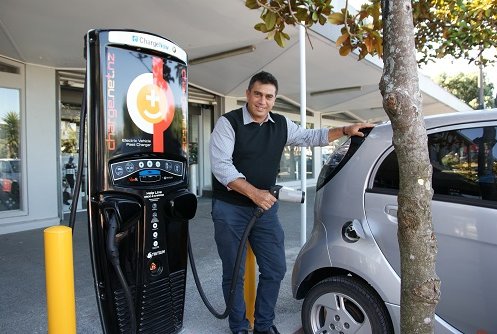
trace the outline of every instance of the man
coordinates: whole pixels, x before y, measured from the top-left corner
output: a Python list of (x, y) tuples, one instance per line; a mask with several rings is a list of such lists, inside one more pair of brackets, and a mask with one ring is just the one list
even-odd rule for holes
[[(218, 120), (212, 133), (210, 145), (211, 163), (213, 174), (213, 190), (212, 213), (215, 229), (215, 239), (223, 267), (222, 285), (225, 301), (229, 298), (229, 291), (237, 250), (244, 231), (257, 206), (266, 211), (255, 223), (249, 236), (249, 241), (256, 257), (260, 273), (255, 306), (254, 334), (280, 334), (273, 323), (275, 316), (274, 311), (281, 283), (286, 271), (284, 244), (284, 233), (277, 216), (278, 204), (276, 198), (269, 193), (268, 189), (275, 184), (280, 160), (285, 145), (306, 146), (326, 146), (330, 142), (343, 136), (364, 136), (359, 130), (374, 126), (366, 123), (355, 124), (333, 129), (304, 129), (283, 116), (271, 112), (275, 102), (278, 89), (278, 81), (270, 73), (260, 72), (252, 77), (246, 92), (247, 103), (243, 107), (225, 114)], [(243, 291), (243, 280), (244, 268), (241, 268), (235, 291), (233, 306), (229, 314), (229, 326), (234, 334), (248, 334), (249, 323), (246, 318)]]
[(67, 185), (64, 189), (63, 194), (63, 200), (64, 204), (69, 205), (71, 204), (67, 201), (72, 198), (75, 181), (75, 178), (76, 166), (73, 161), (75, 159), (71, 155), (68, 161), (64, 166), (65, 170), (65, 178), (70, 189), (70, 194), (67, 190)]

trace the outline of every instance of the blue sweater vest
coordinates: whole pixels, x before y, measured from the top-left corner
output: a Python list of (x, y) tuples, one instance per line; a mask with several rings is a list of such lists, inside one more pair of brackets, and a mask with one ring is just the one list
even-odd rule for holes
[[(242, 108), (232, 111), (222, 116), (227, 118), (234, 130), (235, 134), (235, 142), (233, 156), (233, 163), (237, 170), (245, 176), (247, 181), (257, 188), (267, 190), (275, 184), (279, 168), (282, 153), (287, 140), (287, 125), (285, 117), (271, 112), (270, 115), (274, 122), (269, 121), (259, 124), (254, 122), (246, 125), (243, 124), (243, 117)], [(250, 206), (255, 204), (249, 198), (232, 190), (229, 191), (213, 176), (213, 197), (233, 204)]]

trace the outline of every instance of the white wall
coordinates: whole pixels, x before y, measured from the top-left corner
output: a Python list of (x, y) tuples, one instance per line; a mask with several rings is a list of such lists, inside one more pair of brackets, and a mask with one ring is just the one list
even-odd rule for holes
[(50, 226), (59, 224), (60, 220), (58, 212), (57, 159), (57, 148), (56, 135), (57, 131), (56, 80), (55, 69), (33, 65), (26, 65), (25, 94), (25, 127), (24, 131), (26, 143), (24, 146), (26, 150), (25, 171), (26, 192), (22, 195), (26, 197), (24, 210), (17, 215), (1, 219), (0, 224), (0, 234), (10, 233), (25, 230)]

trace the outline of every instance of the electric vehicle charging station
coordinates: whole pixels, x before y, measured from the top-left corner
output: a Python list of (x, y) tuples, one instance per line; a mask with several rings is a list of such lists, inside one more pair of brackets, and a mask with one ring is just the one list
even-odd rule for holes
[(183, 323), (187, 259), (188, 221), (196, 214), (197, 198), (188, 191), (187, 126), (187, 55), (179, 46), (157, 35), (128, 30), (90, 30), (85, 37), (85, 53), (87, 64), (86, 99), (88, 114), (88, 186), (89, 200), (88, 211), (90, 252), (98, 307), (104, 333), (177, 333), (182, 329)]
[[(196, 215), (197, 197), (188, 191), (187, 80), (187, 55), (179, 46), (159, 36), (134, 30), (90, 30), (85, 37), (85, 50), (87, 77), (81, 118), (79, 166), (75, 190), (76, 197), (80, 186), (84, 153), (84, 124), (87, 117), (88, 129), (88, 226), (91, 260), (99, 313), (104, 334), (125, 333), (155, 333), (174, 334), (182, 331), (184, 310), (187, 260), (189, 256), (194, 277), (200, 296), (211, 313), (221, 319), (227, 316), (231, 307), (231, 296), (222, 315), (213, 309), (203, 292), (195, 267), (188, 236), (188, 221)], [(305, 192), (275, 185), (269, 191), (279, 200), (297, 203), (304, 203)], [(252, 226), (264, 211), (257, 207), (248, 225), (239, 247), (234, 273), (238, 273), (244, 247)], [(70, 226), (74, 224), (76, 210), (74, 205), (71, 211)]]

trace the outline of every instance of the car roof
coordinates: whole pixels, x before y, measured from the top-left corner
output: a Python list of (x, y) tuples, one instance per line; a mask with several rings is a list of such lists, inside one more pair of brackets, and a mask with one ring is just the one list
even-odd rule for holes
[(487, 109), (483, 110), (473, 110), (462, 112), (456, 112), (425, 117), (425, 124), (427, 129), (432, 128), (438, 126), (442, 126), (452, 124), (458, 124), (470, 122), (491, 121), (497, 120), (497, 109)]
[[(458, 112), (429, 116), (424, 118), (426, 128), (428, 132), (433, 129), (446, 126), (469, 123), (492, 121), (497, 121), (497, 109), (489, 109), (485, 110), (474, 110), (462, 112)], [(368, 136), (361, 148), (369, 152), (367, 155), (376, 156), (384, 152), (385, 148), (392, 146), (392, 128), (390, 120), (380, 124), (376, 125)]]
[[(434, 115), (426, 116), (424, 119), (426, 128), (429, 129), (436, 127), (454, 124), (458, 124), (470, 122), (491, 121), (497, 120), (497, 109), (487, 109), (483, 110), (472, 110), (461, 112), (456, 112)], [(376, 127), (391, 127), (391, 121), (387, 121), (380, 124)]]

